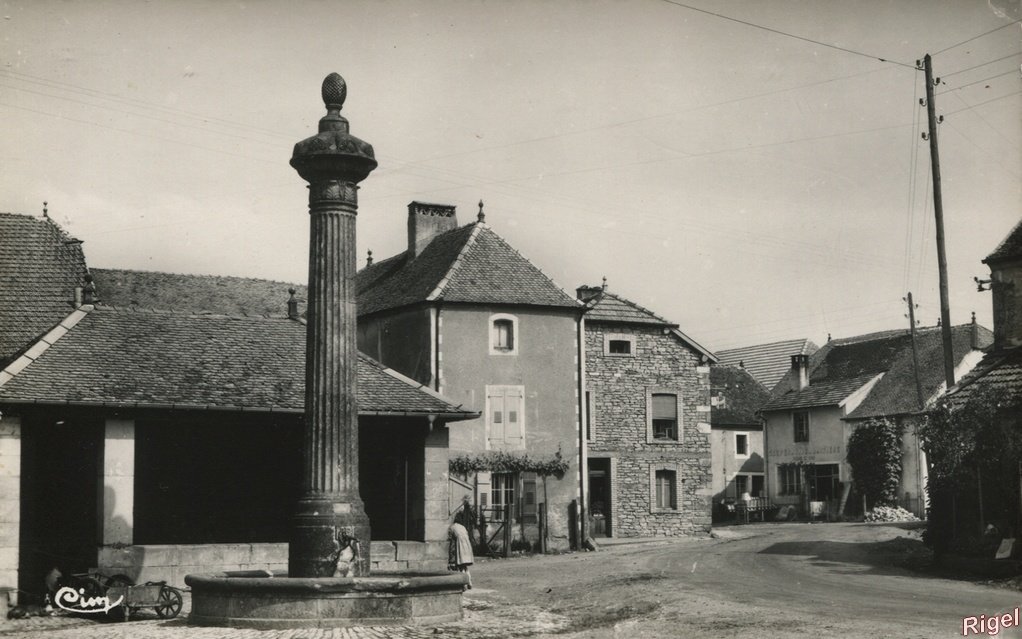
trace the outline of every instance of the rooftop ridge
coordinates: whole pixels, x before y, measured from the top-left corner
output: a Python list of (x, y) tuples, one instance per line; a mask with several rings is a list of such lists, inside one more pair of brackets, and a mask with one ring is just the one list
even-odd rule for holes
[(94, 306), (94, 310), (102, 312), (111, 312), (127, 314), (131, 313), (161, 315), (167, 315), (183, 317), (218, 319), (248, 319), (283, 320), (291, 320), (286, 314), (276, 315), (253, 313), (232, 314), (228, 313), (219, 313), (212, 311), (199, 311), (179, 309), (160, 309), (152, 307), (143, 307), (135, 305), (129, 306), (120, 306), (98, 303)]
[(661, 321), (665, 324), (674, 327), (678, 327), (678, 324), (669, 320), (649, 309), (629, 299), (615, 293), (612, 293), (608, 291), (603, 291), (598, 296), (602, 298), (606, 294), (634, 307)]
[(90, 267), (90, 271), (96, 271), (126, 273), (138, 273), (152, 275), (163, 275), (207, 279), (229, 279), (247, 281), (274, 283), (292, 286), (307, 286), (307, 283), (290, 282), (286, 280), (282, 280), (265, 278), (233, 275), (221, 275), (208, 273), (202, 274), (187, 273), (161, 270), (152, 270), (132, 268), (118, 268)]
[(0, 371), (0, 387), (15, 377), (40, 357), (52, 346), (78, 324), (87, 315), (95, 309), (93, 305), (82, 305), (74, 310), (59, 323), (35, 342), (21, 354)]
[(426, 296), (426, 301), (432, 301), (442, 298), (445, 289), (453, 276), (460, 268), (463, 262), (465, 256), (470, 247), (474, 245), (480, 233), (486, 226), (484, 222), (478, 221), (453, 229), (447, 232), (453, 232), (470, 226), (474, 226), (468, 238), (459, 250), (458, 254), (442, 277), (441, 277), (433, 291)]

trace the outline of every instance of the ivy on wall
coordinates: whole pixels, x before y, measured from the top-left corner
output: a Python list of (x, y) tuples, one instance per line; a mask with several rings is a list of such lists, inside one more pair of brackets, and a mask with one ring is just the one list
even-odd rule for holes
[(473, 455), (461, 454), (449, 460), (449, 471), (456, 474), (463, 475), (474, 472), (533, 472), (541, 476), (554, 476), (561, 478), (569, 468), (569, 463), (562, 456), (560, 452), (554, 454), (551, 458), (543, 459), (536, 458), (524, 453), (514, 453), (503, 451), (486, 451), (488, 452)]
[(855, 429), (850, 436), (847, 449), (847, 459), (852, 469), (853, 479), (859, 493), (865, 496), (870, 506), (898, 506), (899, 487), (902, 470), (902, 438), (903, 428), (894, 421), (881, 418), (870, 420)]

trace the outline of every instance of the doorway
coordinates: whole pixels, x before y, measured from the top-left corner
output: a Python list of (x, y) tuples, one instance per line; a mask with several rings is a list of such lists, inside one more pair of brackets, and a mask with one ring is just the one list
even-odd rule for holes
[(590, 535), (594, 537), (611, 537), (613, 524), (610, 511), (611, 501), (611, 485), (610, 458), (589, 458), (588, 463), (589, 495), (589, 527)]

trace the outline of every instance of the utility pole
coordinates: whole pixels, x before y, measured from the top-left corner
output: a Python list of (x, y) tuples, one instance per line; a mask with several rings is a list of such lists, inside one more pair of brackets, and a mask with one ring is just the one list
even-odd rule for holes
[(902, 298), (908, 303), (908, 317), (910, 324), (911, 345), (913, 360), (913, 368), (918, 404), (921, 411), (924, 407), (924, 398), (921, 383), (920, 376), (918, 355), (916, 339), (916, 321), (914, 315), (915, 304), (913, 302), (912, 292), (908, 292), (906, 298)]
[(929, 140), (932, 174), (937, 251), (939, 275), (941, 318), (946, 386), (949, 390), (954, 384), (954, 359), (948, 293), (947, 266), (944, 233), (941, 188), (937, 132), (937, 123), (944, 120), (942, 115), (938, 120), (935, 114), (934, 87), (940, 80), (933, 78), (931, 55), (926, 54), (923, 59), (923, 66), (925, 77), (929, 135), (923, 137)]

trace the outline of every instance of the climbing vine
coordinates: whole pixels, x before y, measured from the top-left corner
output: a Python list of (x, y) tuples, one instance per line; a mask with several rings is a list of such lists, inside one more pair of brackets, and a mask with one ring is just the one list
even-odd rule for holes
[(856, 428), (849, 438), (847, 455), (857, 490), (865, 496), (870, 506), (898, 506), (898, 492), (902, 469), (903, 450), (901, 445), (903, 429), (898, 423), (885, 419), (872, 419)]
[(462, 476), (472, 472), (533, 472), (541, 476), (551, 476), (562, 477), (567, 471), (570, 465), (562, 456), (560, 452), (554, 454), (551, 458), (543, 459), (536, 458), (524, 453), (514, 453), (503, 451), (490, 451), (473, 455), (461, 454), (449, 460), (449, 471)]

